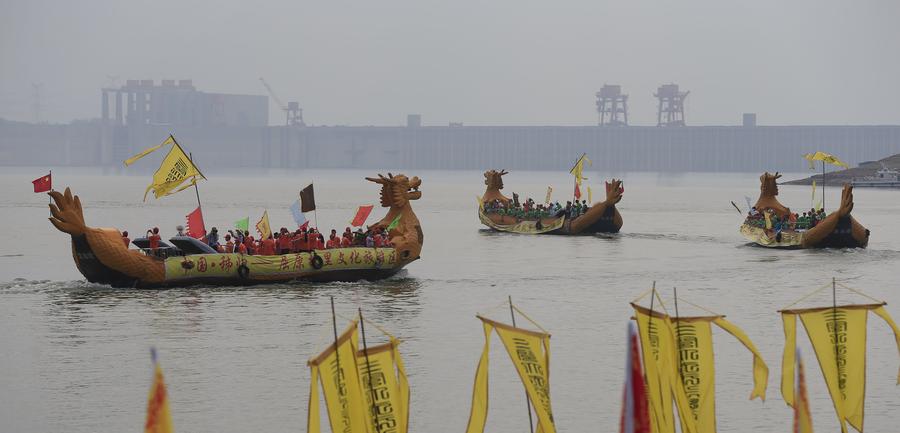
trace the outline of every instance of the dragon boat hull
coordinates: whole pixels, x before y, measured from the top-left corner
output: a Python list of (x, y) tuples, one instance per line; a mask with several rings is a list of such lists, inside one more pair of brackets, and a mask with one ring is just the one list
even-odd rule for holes
[(85, 237), (72, 237), (73, 255), (77, 268), (89, 282), (108, 285), (118, 288), (140, 288), (149, 289), (200, 285), (215, 286), (243, 286), (301, 281), (320, 282), (334, 282), (375, 281), (391, 277), (399, 272), (406, 265), (397, 261), (397, 251), (392, 248), (378, 248), (356, 247), (326, 250), (271, 256), (256, 256), (237, 254), (194, 254), (154, 259), (155, 265), (163, 266), (166, 272), (162, 280), (142, 280), (119, 271), (103, 263), (92, 250)]
[[(573, 235), (589, 235), (599, 233), (618, 233), (622, 224), (616, 224), (614, 208), (609, 207), (601, 217), (587, 224), (575, 226), (563, 216), (556, 218), (542, 218), (539, 225), (537, 220), (519, 220), (515, 218), (498, 215), (489, 215), (479, 208), (478, 212), (481, 223), (495, 231), (523, 234)], [(576, 230), (577, 226), (581, 230)]]
[(755, 245), (771, 248), (788, 249), (819, 248), (867, 248), (868, 234), (861, 240), (854, 234), (853, 222), (850, 217), (838, 218), (835, 229), (814, 244), (810, 244), (805, 237), (808, 232), (798, 232), (790, 231), (777, 234), (773, 231), (743, 223), (740, 230), (743, 237)]

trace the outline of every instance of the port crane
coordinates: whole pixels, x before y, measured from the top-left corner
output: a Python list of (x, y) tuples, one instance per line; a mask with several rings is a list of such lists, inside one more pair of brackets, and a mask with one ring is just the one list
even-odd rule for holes
[(299, 108), (299, 103), (295, 101), (290, 101), (286, 106), (277, 95), (269, 84), (263, 77), (258, 78), (266, 89), (268, 93), (285, 114), (286, 116), (286, 126), (305, 126), (302, 114), (302, 109)]

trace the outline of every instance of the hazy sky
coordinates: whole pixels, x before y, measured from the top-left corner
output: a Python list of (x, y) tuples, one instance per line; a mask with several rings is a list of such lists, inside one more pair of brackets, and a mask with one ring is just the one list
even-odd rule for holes
[[(43, 120), (61, 122), (100, 116), (100, 89), (111, 79), (193, 79), (198, 89), (210, 92), (266, 94), (258, 78), (265, 77), (284, 100), (299, 100), (308, 124), (403, 125), (407, 113), (421, 113), (426, 126), (460, 121), (470, 125), (595, 124), (595, 93), (604, 83), (621, 84), (630, 96), (631, 124), (656, 124), (656, 102), (651, 93), (662, 83), (675, 82), (691, 92), (686, 105), (688, 125), (739, 124), (741, 112), (757, 112), (760, 124), (900, 124), (900, 1), (765, 0), (749, 1), (705, 0), (666, 1), (588, 0), (551, 2), (522, 0), (242, 1), (129, 0), (89, 1), (0, 0), (0, 117), (18, 120), (33, 119), (33, 83), (42, 83)], [(277, 124), (284, 117), (272, 103), (269, 120)]]

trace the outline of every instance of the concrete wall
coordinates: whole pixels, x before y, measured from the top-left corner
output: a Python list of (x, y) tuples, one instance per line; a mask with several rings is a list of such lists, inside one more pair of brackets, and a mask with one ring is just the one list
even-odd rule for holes
[(543, 170), (565, 170), (583, 151), (589, 154), (596, 169), (614, 171), (798, 171), (807, 167), (800, 155), (817, 150), (831, 152), (852, 165), (900, 153), (900, 126), (743, 126), (665, 128), (647, 127), (606, 128), (593, 126), (577, 127), (325, 127), (178, 127), (153, 125), (107, 126), (94, 122), (68, 125), (35, 125), (19, 123), (0, 123), (0, 156), (2, 165), (118, 165), (127, 157), (149, 146), (160, 142), (171, 132), (203, 167), (350, 168), (482, 169), (497, 168)]

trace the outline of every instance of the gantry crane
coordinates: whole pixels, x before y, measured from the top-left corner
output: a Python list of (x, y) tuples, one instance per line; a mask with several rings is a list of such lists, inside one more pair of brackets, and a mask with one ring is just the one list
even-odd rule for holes
[(299, 103), (295, 101), (288, 102), (287, 106), (284, 104), (264, 78), (260, 77), (259, 79), (266, 89), (268, 93), (280, 108), (285, 112), (286, 118), (286, 126), (305, 126), (302, 114), (302, 109), (299, 108)]

